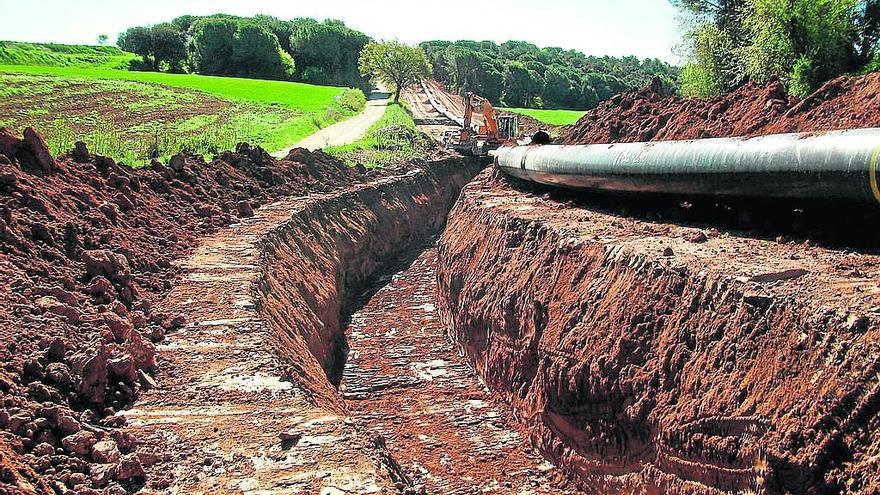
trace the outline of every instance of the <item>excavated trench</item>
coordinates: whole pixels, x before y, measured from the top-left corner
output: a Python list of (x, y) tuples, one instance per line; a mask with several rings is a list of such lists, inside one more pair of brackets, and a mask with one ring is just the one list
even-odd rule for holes
[[(590, 207), (516, 187), (489, 169), (471, 180), (481, 167), (458, 159), (426, 164), (407, 173), (262, 209), (255, 220), (191, 260), (205, 272), (189, 275), (194, 287), (169, 296), (195, 309), (193, 329), (172, 336), (165, 349), (175, 357), (163, 366), (180, 383), (146, 398), (127, 414), (149, 445), (175, 452), (169, 437), (191, 450), (165, 456), (149, 469), (156, 474), (175, 465), (177, 490), (223, 492), (274, 492), (295, 489), (310, 493), (374, 493), (627, 493), (818, 492), (870, 489), (879, 458), (880, 332), (880, 256), (726, 231), (633, 217), (615, 208)], [(212, 363), (208, 386), (174, 371), (194, 368), (191, 359)], [(187, 393), (196, 401), (173, 404)]]
[(288, 376), (317, 403), (350, 419), (361, 436), (369, 437), (370, 455), (380, 461), (397, 490), (406, 493), (521, 493), (524, 488), (533, 493), (571, 493), (560, 473), (528, 447), (505, 407), (499, 407), (463, 356), (455, 351), (437, 314), (436, 283), (437, 253), (434, 245), (461, 188), (477, 173), (477, 166), (452, 161), (425, 165), (422, 170), (347, 192), (313, 200), (259, 241), (261, 274), (256, 284), (258, 314), (268, 325), (273, 348), (279, 356)]

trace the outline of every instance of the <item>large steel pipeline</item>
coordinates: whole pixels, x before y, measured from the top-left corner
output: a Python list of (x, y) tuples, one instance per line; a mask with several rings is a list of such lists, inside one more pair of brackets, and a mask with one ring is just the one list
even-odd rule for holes
[(455, 115), (436, 100), (432, 90), (428, 87), (424, 81), (422, 81), (421, 86), (428, 98), (430, 105), (437, 111), (450, 120), (462, 127), (464, 126), (464, 119)]
[(634, 194), (638, 193), (781, 199), (824, 200), (844, 200), (860, 202), (880, 202), (877, 175), (878, 158), (880, 154), (880, 129), (861, 129), (818, 133), (770, 135), (750, 138), (719, 138), (684, 141), (583, 145), (555, 145), (504, 147), (494, 153), (497, 166), (511, 176), (543, 184), (584, 190)]

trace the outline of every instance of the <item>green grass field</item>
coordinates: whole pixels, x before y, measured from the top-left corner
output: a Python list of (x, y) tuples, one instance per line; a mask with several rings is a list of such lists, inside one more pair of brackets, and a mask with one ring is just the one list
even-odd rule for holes
[(27, 65), (69, 67), (88, 67), (110, 69), (128, 69), (131, 61), (137, 58), (135, 54), (124, 52), (114, 46), (102, 46), (68, 45), (49, 43), (32, 43), (5, 41), (0, 41), (0, 65)]
[(97, 79), (118, 80), (160, 84), (172, 87), (202, 91), (215, 96), (235, 101), (276, 105), (307, 112), (322, 110), (332, 103), (334, 98), (345, 88), (326, 86), (319, 86), (300, 83), (198, 75), (194, 74), (177, 74), (70, 67), (0, 65), (0, 72), (25, 74), (46, 75), (92, 80)]
[(341, 158), (350, 164), (359, 163), (369, 168), (386, 166), (417, 157), (422, 156), (426, 145), (425, 139), (418, 130), (412, 118), (402, 105), (391, 103), (387, 107), (382, 117), (370, 126), (363, 138), (351, 144), (326, 148), (324, 152)]
[(193, 75), (125, 71), (77, 67), (2, 65), (0, 69), (0, 124), (19, 131), (26, 126), (33, 126), (45, 134), (54, 152), (68, 151), (76, 140), (83, 140), (96, 151), (133, 166), (143, 165), (154, 157), (165, 158), (181, 150), (208, 155), (232, 148), (239, 142), (246, 141), (272, 151), (287, 147), (322, 128), (358, 112), (365, 106), (365, 99), (360, 90), (286, 82)]
[(501, 108), (501, 110), (524, 115), (529, 116), (543, 123), (554, 126), (562, 126), (574, 124), (578, 120), (586, 113), (585, 111), (569, 110), (548, 110), (536, 109), (514, 108)]

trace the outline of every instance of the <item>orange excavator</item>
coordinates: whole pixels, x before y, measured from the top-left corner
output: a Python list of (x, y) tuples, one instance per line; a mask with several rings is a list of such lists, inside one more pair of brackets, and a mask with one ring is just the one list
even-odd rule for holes
[[(486, 156), (488, 152), (497, 149), (506, 144), (515, 141), (518, 137), (518, 118), (514, 115), (498, 115), (488, 100), (471, 93), (466, 93), (464, 97), (465, 110), (463, 124), (460, 131), (449, 131), (443, 136), (445, 145), (452, 148), (461, 153), (476, 156)], [(483, 123), (475, 122), (474, 113), (478, 113)]]

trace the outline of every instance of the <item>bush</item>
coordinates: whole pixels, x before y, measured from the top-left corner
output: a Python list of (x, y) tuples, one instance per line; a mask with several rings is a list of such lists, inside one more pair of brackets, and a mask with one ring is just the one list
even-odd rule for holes
[(361, 89), (349, 88), (341, 92), (336, 98), (337, 103), (344, 108), (355, 113), (362, 111), (366, 105), (366, 97)]
[(715, 79), (704, 66), (696, 64), (689, 64), (682, 68), (680, 79), (680, 89), (683, 96), (694, 98), (706, 98), (718, 95), (719, 91)]
[(880, 33), (880, 0), (740, 0), (714, 4), (709, 8), (705, 2), (678, 2), (682, 9), (691, 14), (690, 21), (697, 23), (687, 34), (687, 49), (690, 59), (686, 85), (690, 94), (697, 96), (730, 91), (747, 80), (762, 83), (779, 76), (790, 93), (803, 96), (831, 78), (849, 72), (857, 72), (867, 65), (875, 53)]
[(244, 23), (239, 25), (233, 39), (231, 62), (236, 75), (247, 77), (259, 77), (284, 80), (292, 78), (295, 69), (294, 62), (290, 55), (282, 51), (276, 36), (266, 28), (252, 23)]

